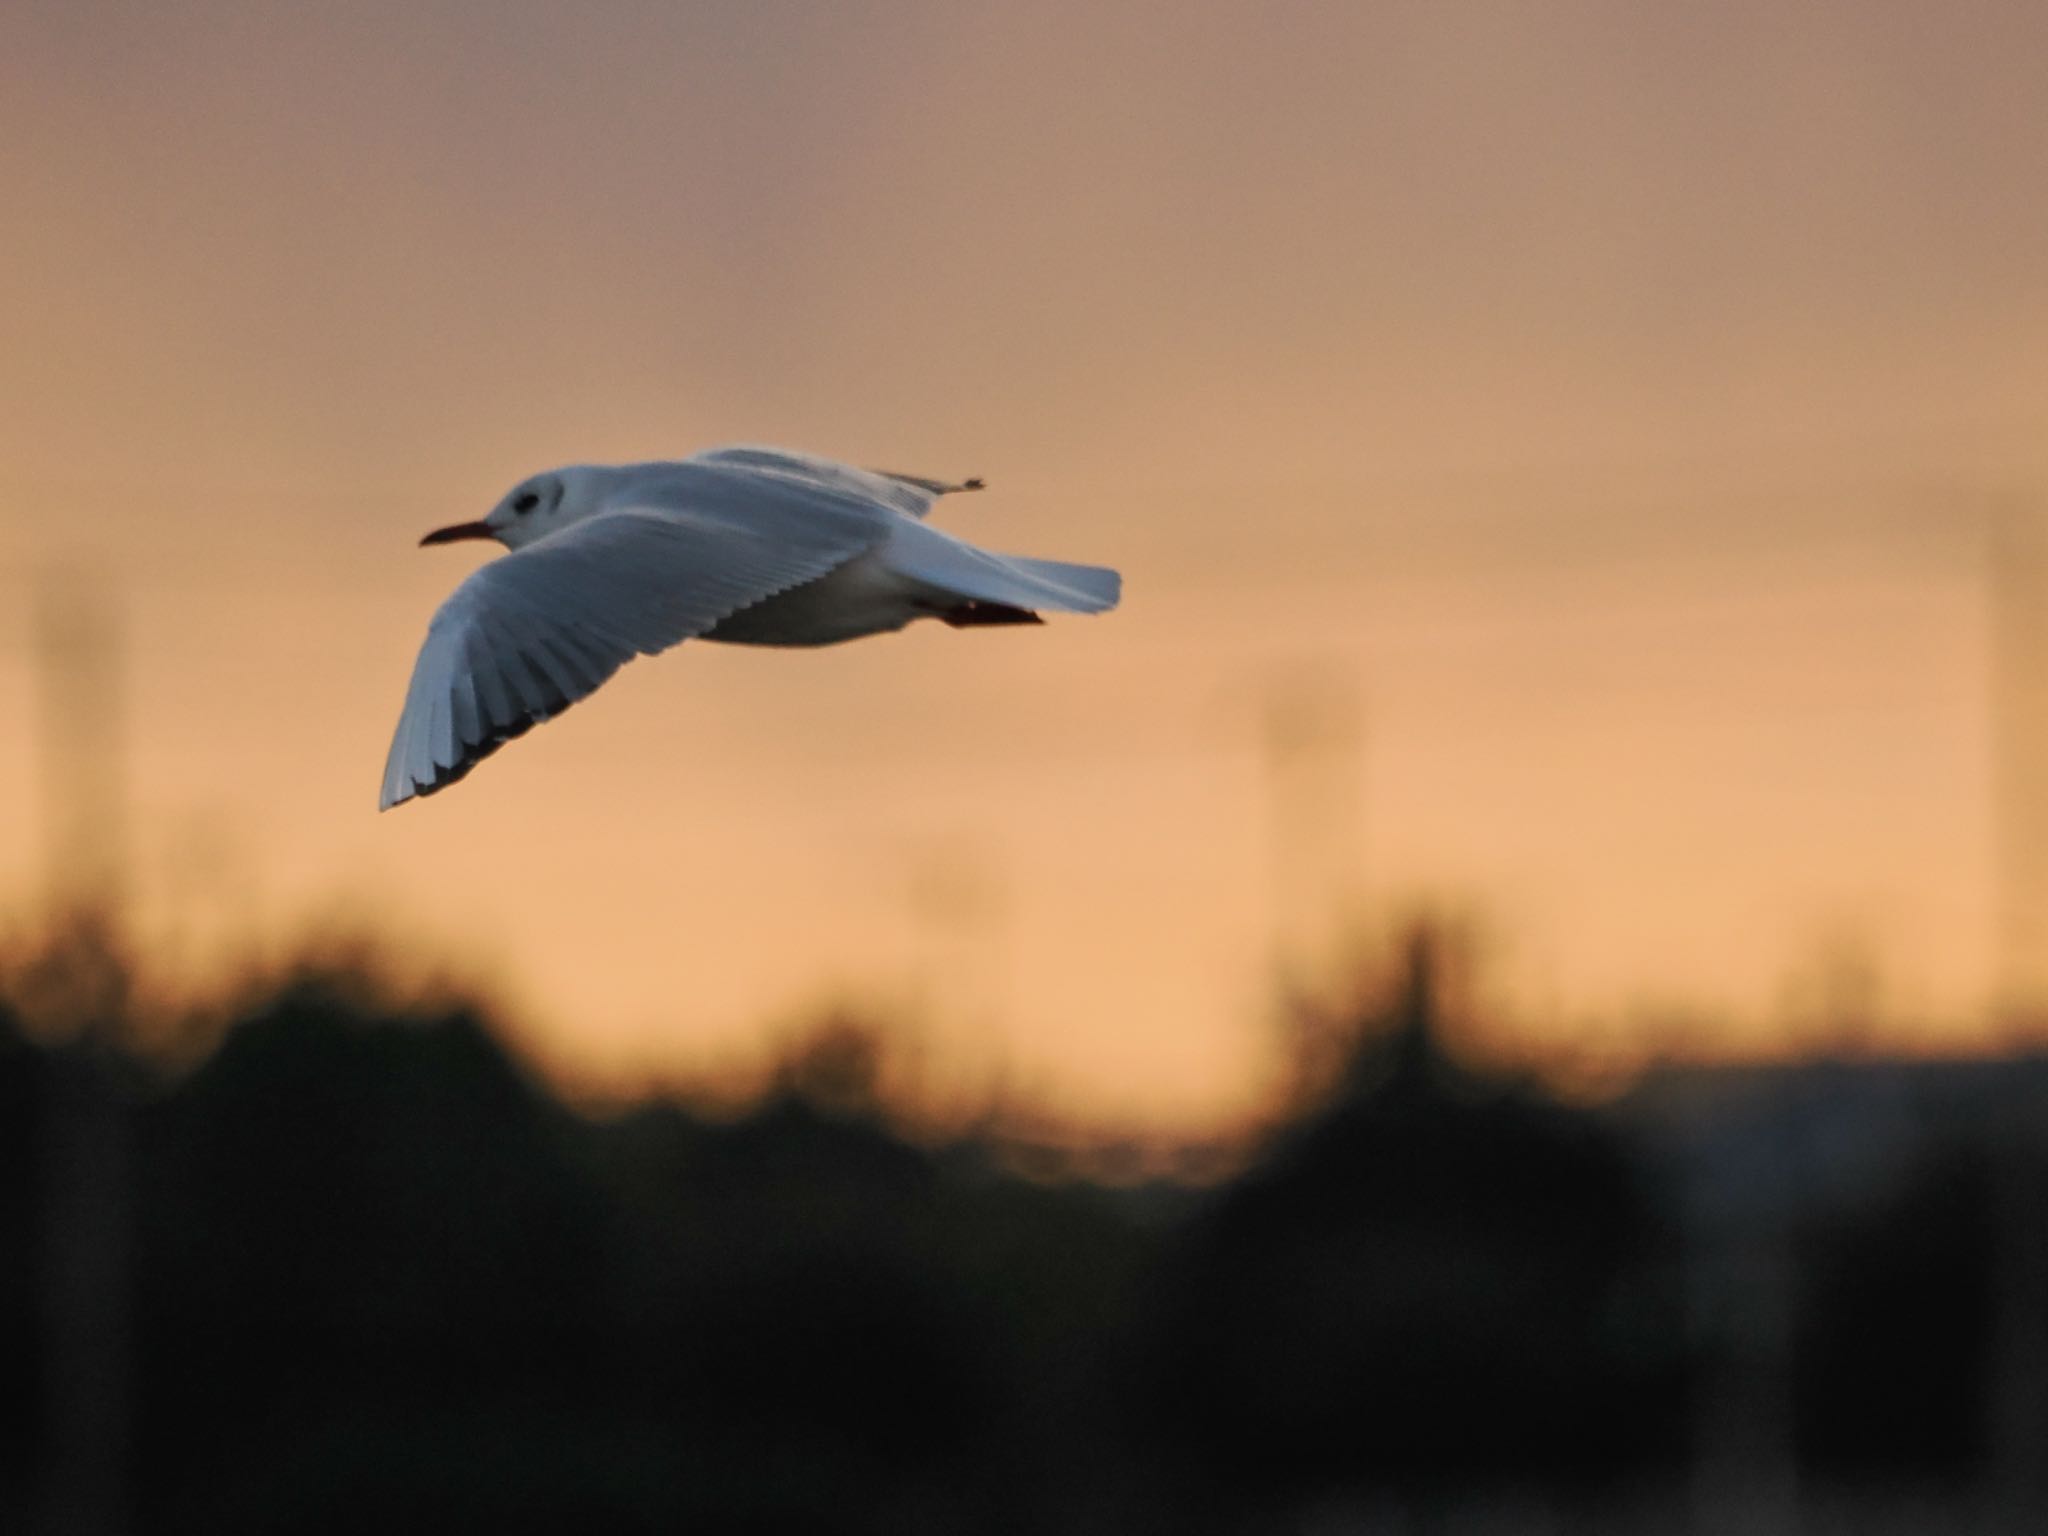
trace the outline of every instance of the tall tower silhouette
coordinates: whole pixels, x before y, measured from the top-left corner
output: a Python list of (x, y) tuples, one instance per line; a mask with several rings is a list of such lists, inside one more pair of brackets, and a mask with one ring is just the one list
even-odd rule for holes
[(950, 837), (921, 845), (909, 854), (905, 899), (921, 940), (923, 985), (929, 1003), (943, 1010), (965, 1010), (988, 1015), (1002, 1013), (1000, 954), (1004, 907), (1001, 876), (988, 852), (964, 837)]
[(39, 735), (45, 902), (59, 922), (94, 914), (109, 920), (121, 904), (125, 840), (124, 794), (125, 706), (124, 656), (119, 621), (104, 585), (82, 566), (47, 570), (39, 585), (36, 607)]
[(128, 1527), (127, 1470), (131, 1398), (129, 1117), (118, 1045), (128, 1004), (118, 950), (124, 879), (125, 680), (119, 620), (106, 585), (81, 568), (48, 570), (38, 584), (35, 613), (45, 900), (50, 936), (32, 992), (42, 1027), (61, 1044), (50, 1054), (40, 1128), (43, 1191), (41, 1302), (47, 1530), (66, 1536), (117, 1536)]
[(1295, 1097), (1310, 1096), (1324, 1088), (1344, 1048), (1344, 1039), (1321, 996), (1341, 941), (1358, 921), (1363, 742), (1363, 711), (1356, 677), (1347, 664), (1321, 661), (1300, 663), (1269, 676), (1259, 696), (1269, 824), (1271, 963)]
[(2006, 1025), (2035, 1030), (2048, 1018), (2048, 532), (2031, 512), (2008, 508), (1993, 519), (1989, 543), (1990, 571), (1993, 846), (1995, 893), (1995, 1010)]
[(1352, 916), (1348, 909), (1357, 898), (1361, 859), (1363, 712), (1357, 680), (1347, 666), (1321, 663), (1298, 665), (1269, 677), (1260, 696), (1270, 855), (1270, 914), (1274, 962), (1284, 983), (1300, 981), (1304, 971), (1328, 957), (1328, 947)]

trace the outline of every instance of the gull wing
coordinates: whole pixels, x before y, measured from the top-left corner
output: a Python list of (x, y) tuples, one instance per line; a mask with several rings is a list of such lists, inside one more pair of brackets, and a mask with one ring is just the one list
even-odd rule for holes
[(655, 654), (768, 597), (823, 576), (883, 540), (893, 518), (842, 493), (760, 482), (760, 477), (685, 463), (658, 467), (630, 480), (608, 508), (477, 568), (436, 612), (419, 653), (385, 769), (379, 809), (446, 788), (500, 746), (587, 696), (637, 654)]
[(716, 449), (694, 456), (690, 463), (731, 465), (765, 477), (778, 478), (839, 494), (851, 494), (915, 518), (925, 518), (939, 497), (952, 493), (984, 489), (979, 477), (953, 482), (887, 471), (861, 469), (817, 456), (765, 446), (739, 445)]

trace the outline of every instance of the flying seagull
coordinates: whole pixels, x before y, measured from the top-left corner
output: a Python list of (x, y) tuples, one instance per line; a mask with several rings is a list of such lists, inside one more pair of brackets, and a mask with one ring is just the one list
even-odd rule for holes
[(484, 519), (431, 531), (422, 545), (495, 538), (511, 553), (472, 572), (436, 612), (419, 653), (385, 769), (379, 809), (444, 789), (499, 747), (592, 693), (627, 661), (691, 638), (768, 646), (819, 646), (895, 630), (926, 616), (956, 627), (1039, 623), (1041, 611), (1096, 613), (1118, 604), (1121, 577), (1112, 569), (985, 552), (923, 521), (940, 497), (982, 486), (855, 468), (818, 457), (766, 447), (725, 447), (674, 462), (560, 468), (523, 480)]

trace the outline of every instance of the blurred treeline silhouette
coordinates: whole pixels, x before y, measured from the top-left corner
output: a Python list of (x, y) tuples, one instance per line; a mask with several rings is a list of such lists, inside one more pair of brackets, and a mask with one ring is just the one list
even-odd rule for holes
[(1797, 1528), (2041, 1530), (2048, 1438), (2048, 1068), (2041, 1060), (1924, 1066), (1895, 1063), (1656, 1073), (1614, 1103), (1578, 1107), (1456, 1061), (1443, 1045), (1441, 946), (1416, 931), (1368, 1005), (1304, 1033), (1304, 1087), (1285, 1115), (1210, 1178), (1097, 1178), (989, 1120), (937, 1139), (884, 1089), (887, 1034), (832, 1020), (797, 1045), (757, 1101), (715, 1110), (657, 1101), (597, 1116), (567, 1107), (508, 1053), (476, 1006), (400, 996), (368, 967), (303, 972), (234, 1006), (216, 1046), (190, 1060), (162, 1019), (138, 1036), (112, 953), (77, 940), (69, 962), (17, 961), (0, 1021), (0, 1395), (0, 1529), (233, 1533), (406, 1529), (788, 1531), (1760, 1530)]

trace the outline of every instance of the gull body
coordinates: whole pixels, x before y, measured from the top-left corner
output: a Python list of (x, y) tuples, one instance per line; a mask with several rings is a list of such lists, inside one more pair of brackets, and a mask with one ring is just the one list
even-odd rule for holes
[(1042, 611), (1101, 613), (1119, 602), (1121, 578), (1111, 569), (988, 552), (929, 525), (924, 518), (944, 494), (981, 489), (979, 480), (956, 483), (863, 469), (781, 449), (731, 446), (669, 463), (567, 466), (522, 480), (484, 519), (430, 532), (422, 544), (494, 538), (510, 553), (474, 571), (436, 612), (418, 657), (384, 772), (380, 809), (446, 788), (500, 746), (593, 692), (626, 661), (692, 639), (767, 646), (818, 647), (900, 629), (922, 617), (959, 627), (1038, 623)]

